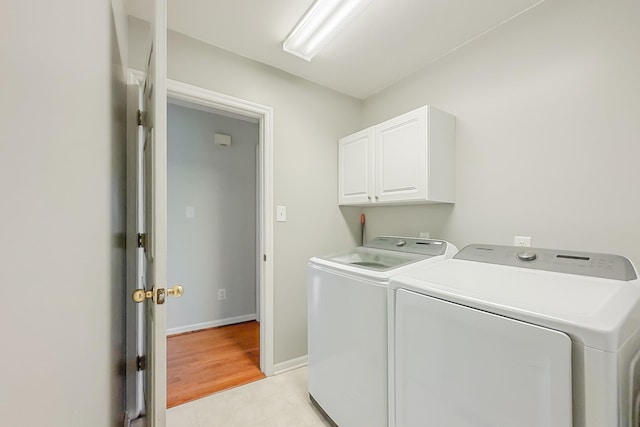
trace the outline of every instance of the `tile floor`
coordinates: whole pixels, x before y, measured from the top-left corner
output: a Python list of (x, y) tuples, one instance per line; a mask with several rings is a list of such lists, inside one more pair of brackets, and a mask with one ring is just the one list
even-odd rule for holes
[(330, 426), (309, 400), (307, 388), (307, 368), (303, 367), (216, 394), (172, 408), (167, 411), (167, 427), (326, 427)]

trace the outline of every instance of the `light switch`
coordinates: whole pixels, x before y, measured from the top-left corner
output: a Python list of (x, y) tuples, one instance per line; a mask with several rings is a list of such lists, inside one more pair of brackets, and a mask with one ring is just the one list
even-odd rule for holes
[(187, 219), (191, 219), (195, 218), (195, 208), (192, 206), (187, 206), (186, 209), (186, 217)]
[(286, 206), (277, 206), (276, 217), (276, 221), (279, 222), (286, 222)]

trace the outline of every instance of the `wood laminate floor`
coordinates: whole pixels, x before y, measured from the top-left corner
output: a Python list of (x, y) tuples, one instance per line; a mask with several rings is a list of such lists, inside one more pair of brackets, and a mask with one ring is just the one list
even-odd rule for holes
[(259, 323), (254, 321), (169, 336), (167, 340), (167, 407), (169, 408), (204, 397), (216, 392), (265, 378), (259, 367)]

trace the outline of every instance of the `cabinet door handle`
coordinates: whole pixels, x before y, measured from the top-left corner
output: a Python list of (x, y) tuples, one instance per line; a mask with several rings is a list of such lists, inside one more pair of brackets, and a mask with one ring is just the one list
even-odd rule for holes
[(372, 199), (372, 198), (369, 194), (368, 199), (370, 202)]
[(379, 200), (379, 196), (377, 194), (375, 197), (376, 200)]

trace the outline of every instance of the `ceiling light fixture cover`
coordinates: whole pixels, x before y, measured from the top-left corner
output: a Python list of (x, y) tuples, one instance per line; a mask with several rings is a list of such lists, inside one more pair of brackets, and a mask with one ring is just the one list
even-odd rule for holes
[(309, 61), (355, 17), (373, 0), (317, 0), (304, 15), (283, 43), (283, 49), (287, 52)]

